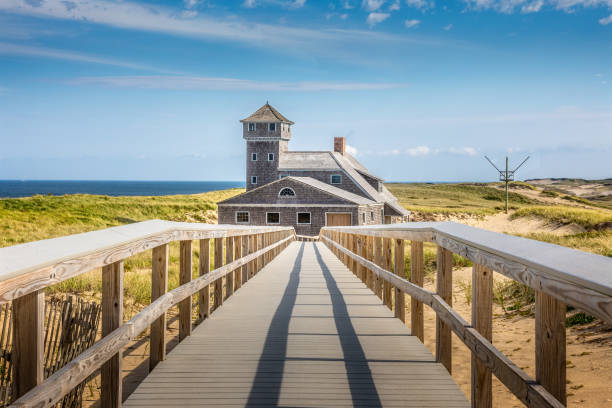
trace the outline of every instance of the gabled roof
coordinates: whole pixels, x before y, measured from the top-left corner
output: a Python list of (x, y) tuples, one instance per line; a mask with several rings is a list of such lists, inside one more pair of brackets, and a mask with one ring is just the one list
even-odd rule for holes
[(280, 155), (279, 166), (279, 171), (300, 170), (339, 170), (340, 168), (334, 159), (330, 151), (287, 151)]
[[(295, 181), (309, 186), (346, 201), (359, 205), (366, 205), (375, 204), (377, 203), (367, 198), (333, 186), (310, 177), (300, 177), (288, 176), (274, 181), (241, 194), (217, 203), (218, 205), (229, 204), (231, 203), (240, 197), (247, 195), (257, 194), (258, 190), (268, 187), (273, 184), (281, 183), (282, 184), (288, 181)], [(308, 206), (308, 203), (304, 203), (303, 206)]]
[(239, 122), (253, 122), (257, 123), (266, 122), (264, 123), (273, 122), (280, 122), (290, 124), (295, 124), (286, 118), (267, 102), (254, 113), (248, 117)]

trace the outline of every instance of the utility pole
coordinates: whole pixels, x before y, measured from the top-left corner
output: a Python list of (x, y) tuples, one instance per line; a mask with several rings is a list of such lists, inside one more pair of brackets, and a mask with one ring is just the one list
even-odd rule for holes
[(505, 182), (505, 213), (508, 214), (509, 200), (509, 196), (508, 183), (514, 180), (514, 173), (531, 157), (527, 156), (514, 170), (509, 170), (509, 160), (507, 155), (505, 161), (505, 171), (499, 170), (492, 161), (486, 156), (485, 157), (489, 162), (499, 173), (499, 180)]

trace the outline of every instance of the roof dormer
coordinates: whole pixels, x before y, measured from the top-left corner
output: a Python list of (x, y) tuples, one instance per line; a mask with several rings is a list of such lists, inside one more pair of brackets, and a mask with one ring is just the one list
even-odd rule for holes
[(250, 116), (240, 121), (243, 125), (243, 138), (249, 140), (263, 140), (267, 139), (282, 140), (289, 140), (291, 137), (291, 126), (294, 123), (286, 118), (267, 102), (263, 106)]

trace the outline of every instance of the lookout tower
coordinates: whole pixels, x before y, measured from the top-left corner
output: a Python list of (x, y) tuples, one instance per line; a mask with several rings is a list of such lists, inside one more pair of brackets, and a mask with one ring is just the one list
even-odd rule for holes
[(260, 108), (248, 117), (240, 121), (243, 125), (243, 137), (246, 141), (247, 146), (246, 169), (246, 187), (247, 191), (266, 184), (277, 179), (280, 155), (288, 150), (288, 142), (291, 137), (291, 125), (295, 123), (286, 118), (267, 102)]

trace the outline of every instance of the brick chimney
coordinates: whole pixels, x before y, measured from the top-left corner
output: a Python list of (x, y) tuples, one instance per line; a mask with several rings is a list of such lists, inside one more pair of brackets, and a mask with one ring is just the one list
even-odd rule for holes
[(340, 154), (345, 155), (346, 149), (346, 138), (344, 137), (335, 137), (334, 140), (334, 150), (335, 152), (339, 152)]

